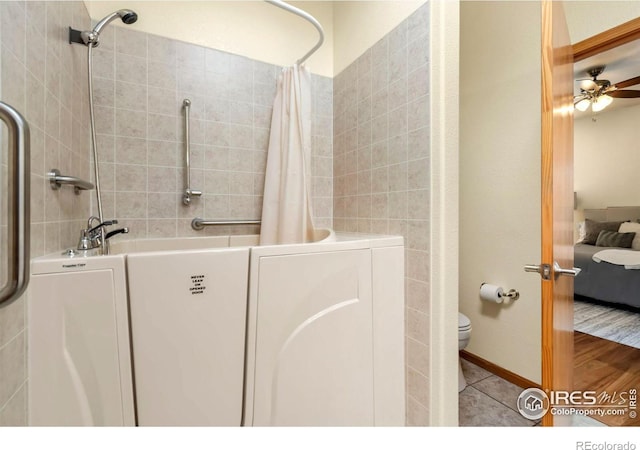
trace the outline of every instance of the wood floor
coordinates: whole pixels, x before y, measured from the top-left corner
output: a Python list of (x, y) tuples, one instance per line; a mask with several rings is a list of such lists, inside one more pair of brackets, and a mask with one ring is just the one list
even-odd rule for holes
[[(611, 395), (615, 392), (628, 392), (631, 388), (640, 391), (640, 349), (638, 349), (583, 333), (574, 331), (574, 390), (588, 390), (600, 392), (606, 392)], [(627, 413), (623, 416), (593, 416), (593, 418), (610, 426), (640, 426), (640, 417), (631, 418)], [(640, 414), (640, 403), (637, 410)]]

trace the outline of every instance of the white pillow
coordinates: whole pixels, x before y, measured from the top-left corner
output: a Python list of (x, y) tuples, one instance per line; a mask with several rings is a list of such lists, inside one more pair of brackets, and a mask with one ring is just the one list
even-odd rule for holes
[(636, 234), (632, 243), (632, 250), (640, 250), (640, 223), (632, 222), (623, 222), (620, 226), (618, 232), (623, 233), (631, 232), (635, 232)]

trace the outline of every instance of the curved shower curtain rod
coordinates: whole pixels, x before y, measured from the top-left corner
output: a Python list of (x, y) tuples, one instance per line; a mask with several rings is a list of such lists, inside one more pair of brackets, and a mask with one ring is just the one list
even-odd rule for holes
[(301, 64), (305, 61), (317, 50), (321, 47), (324, 41), (324, 32), (322, 27), (318, 20), (305, 11), (288, 4), (281, 0), (265, 0), (266, 2), (292, 13), (303, 18), (309, 22), (316, 28), (319, 33), (319, 40), (315, 46), (301, 58), (296, 61), (296, 64)]

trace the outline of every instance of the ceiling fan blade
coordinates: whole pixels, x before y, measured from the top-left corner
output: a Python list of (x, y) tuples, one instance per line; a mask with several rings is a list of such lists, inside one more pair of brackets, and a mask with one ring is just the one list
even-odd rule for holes
[(588, 79), (584, 79), (582, 80), (577, 80), (580, 82), (579, 85), (580, 89), (581, 89), (585, 91), (591, 91), (596, 90), (598, 89), (598, 85), (592, 80)]
[(615, 91), (610, 91), (605, 94), (615, 98), (640, 98), (640, 91), (636, 90), (613, 90)]
[(616, 88), (618, 89), (622, 89), (627, 87), (636, 85), (640, 84), (640, 76), (638, 76), (615, 84)]

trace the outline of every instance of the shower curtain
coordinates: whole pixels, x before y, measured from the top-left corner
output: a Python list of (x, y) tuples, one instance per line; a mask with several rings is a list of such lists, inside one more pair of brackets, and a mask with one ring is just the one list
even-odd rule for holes
[(314, 230), (310, 197), (311, 123), (311, 106), (310, 75), (306, 67), (296, 65), (283, 69), (278, 81), (278, 87), (273, 108), (270, 136), (265, 177), (260, 244), (265, 245), (309, 242), (313, 240)]

